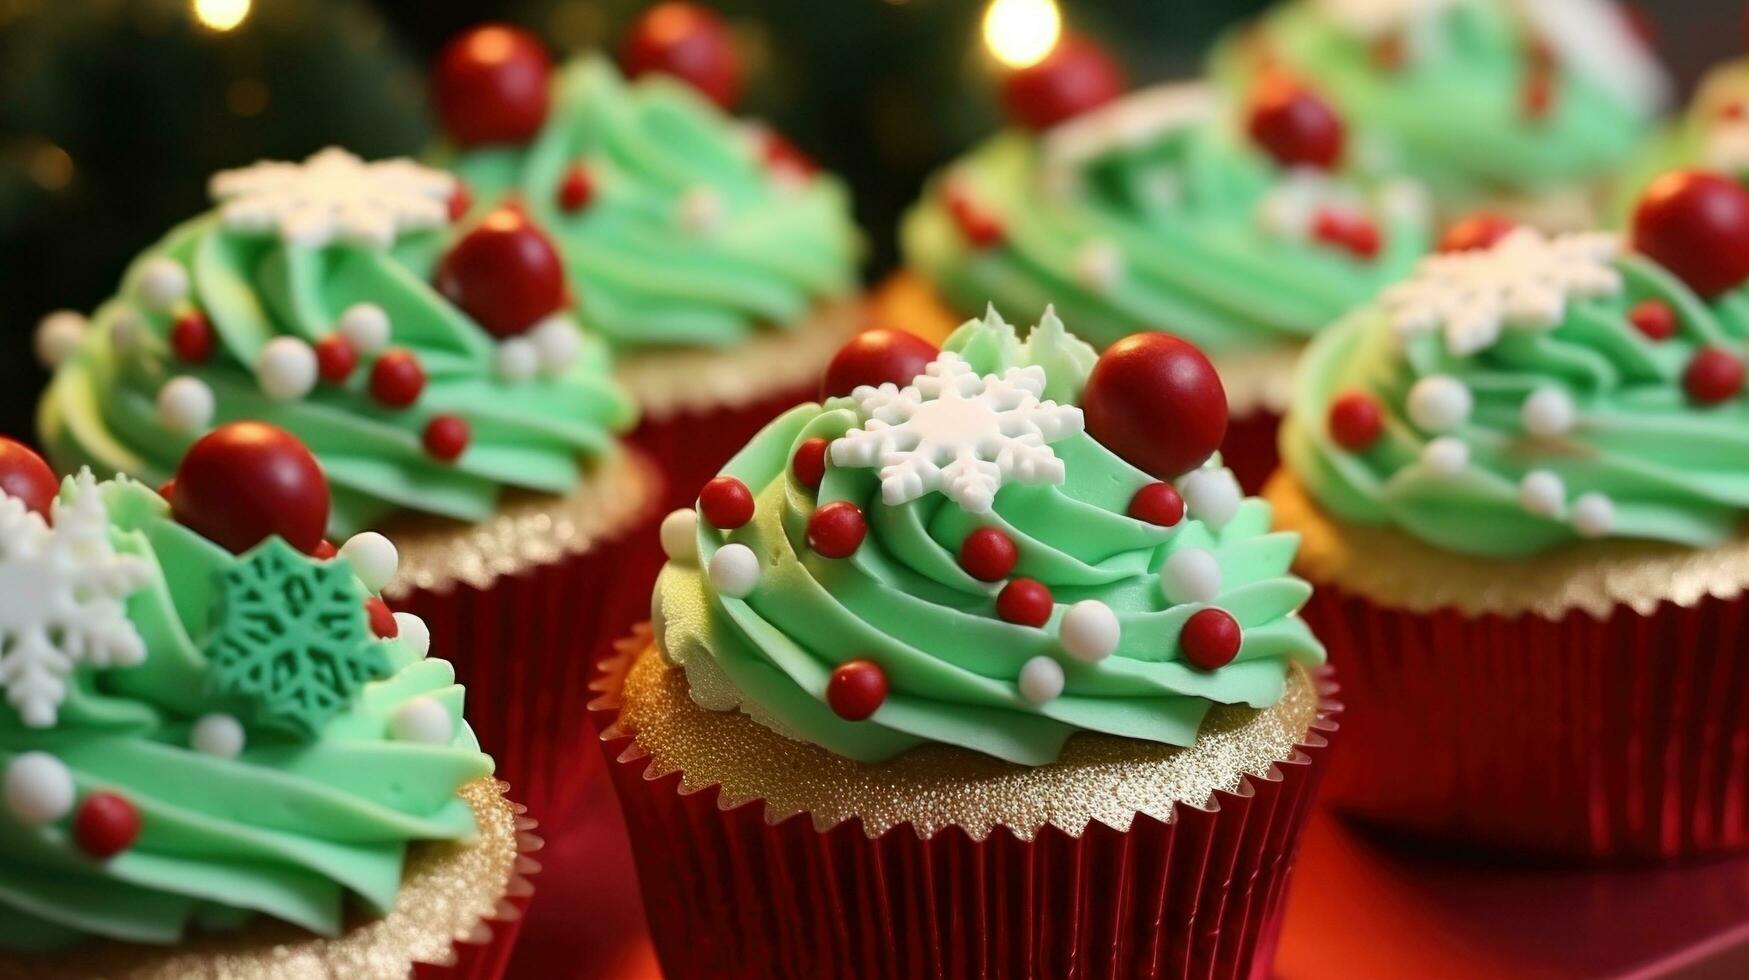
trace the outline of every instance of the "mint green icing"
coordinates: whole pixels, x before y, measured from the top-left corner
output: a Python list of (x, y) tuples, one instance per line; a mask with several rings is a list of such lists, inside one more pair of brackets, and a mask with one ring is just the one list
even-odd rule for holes
[[(1368, 216), (1381, 232), (1382, 251), (1366, 259), (1314, 238), (1305, 228), (1283, 231), (1264, 217), (1274, 198), (1295, 193), (1289, 175), (1255, 147), (1212, 117), (1160, 127), (1143, 138), (1127, 139), (1066, 167), (1051, 158), (1052, 135), (1007, 129), (948, 165), (903, 218), (900, 235), (906, 265), (933, 284), (949, 305), (964, 315), (981, 310), (988, 300), (1007, 310), (1039, 309), (1051, 303), (1099, 348), (1136, 332), (1163, 329), (1190, 340), (1212, 354), (1298, 343), (1402, 274), (1429, 246), (1428, 218), (1411, 189), (1363, 188), (1301, 172), (1293, 179), (1321, 186), (1328, 197)], [(950, 188), (1000, 223), (1004, 237), (1000, 244), (982, 247), (967, 240), (949, 207)], [(1085, 269), (1091, 249), (1111, 252), (1112, 272)], [(1135, 108), (1121, 103), (1096, 112), (1109, 116)], [(1167, 89), (1129, 95), (1130, 100), (1157, 98)]]
[[(124, 473), (154, 484), (171, 477), (183, 453), (202, 432), (179, 432), (165, 425), (157, 410), (158, 392), (170, 379), (187, 374), (207, 384), (215, 398), (214, 426), (237, 420), (263, 420), (292, 432), (318, 456), (332, 488), (331, 534), (339, 539), (403, 510), (474, 522), (490, 516), (504, 487), (561, 495), (576, 488), (589, 461), (608, 454), (633, 417), (629, 399), (613, 384), (606, 345), (585, 336), (577, 360), (561, 374), (508, 382), (497, 376), (494, 338), (435, 290), (431, 279), (449, 232), (406, 233), (389, 249), (334, 243), (318, 248), (286, 243), (278, 235), (232, 230), (214, 213), (181, 225), (132, 265), (117, 296), (96, 311), (86, 341), (56, 372), (40, 406), (39, 430), (52, 461), (64, 472), (87, 465), (100, 474)], [(403, 411), (384, 407), (371, 397), (369, 354), (344, 384), (320, 383), (301, 400), (269, 399), (256, 380), (254, 365), (264, 345), (280, 335), (316, 342), (333, 332), (343, 312), (359, 303), (375, 304), (389, 315), (391, 344), (416, 354), (428, 377), (419, 401)], [(177, 315), (202, 310), (217, 334), (216, 351), (202, 364), (184, 364), (171, 352), (168, 337)], [(144, 269), (158, 259), (169, 259), (187, 271), (190, 294), (167, 313), (152, 308), (140, 296)], [(429, 420), (440, 414), (460, 415), (472, 430), (468, 449), (453, 463), (434, 458), (423, 448), (422, 433)]]
[[(53, 727), (27, 727), (9, 703), (0, 702), (0, 771), (21, 752), (49, 752), (72, 772), (79, 799), (101, 788), (131, 800), (143, 820), (134, 846), (107, 860), (91, 859), (72, 841), (69, 817), (40, 827), (24, 826), (0, 805), (0, 949), (54, 948), (93, 938), (171, 945), (197, 928), (234, 928), (259, 914), (329, 935), (340, 933), (348, 904), (379, 914), (391, 906), (399, 888), (407, 845), (416, 840), (470, 840), (476, 832), (472, 812), (456, 791), (493, 770), (462, 719), (463, 693), (448, 662), (422, 657), (401, 640), (379, 641), (390, 675), (366, 685), (309, 740), (295, 740), (249, 725), (243, 754), (230, 760), (191, 749), (191, 727), (206, 713), (246, 714), (240, 704), (214, 691), (205, 654), (217, 580), (241, 560), (170, 520), (165, 503), (147, 487), (126, 480), (97, 485), (109, 511), (109, 539), (118, 553), (136, 556), (151, 568), (146, 585), (126, 600), (127, 617), (146, 644), (144, 662), (128, 667), (76, 666)], [(396, 709), (417, 698), (431, 698), (447, 713), (456, 733), (447, 745), (395, 741), (388, 728)]]
[[(618, 347), (686, 346), (733, 347), (761, 328), (787, 329), (800, 324), (820, 303), (847, 298), (855, 292), (860, 248), (846, 188), (834, 177), (778, 174), (767, 164), (758, 131), (731, 118), (684, 83), (656, 73), (628, 82), (605, 57), (577, 58), (555, 75), (548, 120), (527, 144), (442, 152), (443, 162), (465, 181), (480, 210), (513, 199), (527, 209), (556, 240), (585, 324)], [(571, 212), (560, 206), (559, 187), (574, 164), (587, 172), (593, 190), (587, 205)]]
[[(660, 643), (669, 657), (685, 666), (694, 697), (714, 708), (738, 707), (772, 729), (856, 760), (877, 762), (926, 743), (946, 743), (1029, 766), (1050, 763), (1071, 734), (1086, 730), (1175, 745), (1191, 744), (1211, 704), (1272, 705), (1283, 695), (1289, 665), (1321, 663), (1324, 650), (1297, 615), (1311, 588), (1288, 573), (1298, 538), (1270, 531), (1270, 508), (1258, 499), (1247, 500), (1220, 530), (1188, 517), (1171, 529), (1127, 517), (1129, 499), (1152, 480), (1083, 433), (1050, 444), (1067, 469), (1062, 485), (1004, 485), (987, 514), (973, 515), (938, 492), (897, 506), (884, 503), (875, 470), (829, 465), (817, 495), (790, 474), (792, 452), (807, 438), (837, 438), (858, 422), (849, 399), (796, 407), (759, 433), (723, 470), (751, 487), (758, 505), (753, 522), (726, 535), (700, 521), (697, 558), (669, 562), (658, 581), (655, 600)], [(1076, 401), (1093, 362), (1093, 351), (1048, 314), (1025, 342), (995, 316), (963, 326), (945, 344), (985, 375), (1032, 364), (1045, 369), (1049, 398)], [(979, 525), (1000, 528), (1019, 546), (1015, 575), (1038, 579), (1051, 589), (1056, 607), (1044, 629), (1011, 624), (996, 616), (996, 586), (973, 579), (956, 561), (960, 542)], [(1187, 664), (1177, 641), (1185, 620), (1207, 604), (1227, 610), (1245, 630), (1237, 660), (1210, 672)], [(1123, 630), (1115, 654), (1092, 664), (1065, 655), (1057, 631), (1070, 603), (1097, 598), (1116, 614)], [(889, 695), (871, 717), (845, 721), (824, 700), (828, 678), (838, 665), (859, 658), (875, 661), (888, 676)], [(806, 524), (818, 503), (852, 501), (867, 515), (868, 537), (849, 559), (824, 559), (806, 544)], [(1189, 547), (1210, 550), (1221, 568), (1219, 595), (1210, 603), (1173, 604), (1163, 597), (1159, 570), (1170, 554)], [(701, 570), (729, 542), (746, 543), (758, 557), (763, 574), (745, 599), (726, 597)], [(1039, 704), (1022, 697), (1016, 680), (1023, 664), (1036, 657), (1052, 658), (1067, 676), (1063, 694)]]

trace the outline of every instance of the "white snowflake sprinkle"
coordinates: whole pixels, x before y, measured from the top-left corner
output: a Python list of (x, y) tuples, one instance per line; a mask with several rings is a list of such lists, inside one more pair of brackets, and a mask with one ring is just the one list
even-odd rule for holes
[(210, 182), (210, 193), (218, 203), (224, 226), (238, 231), (276, 232), (286, 243), (318, 248), (334, 241), (387, 249), (401, 233), (442, 227), (448, 222), (448, 202), (455, 185), (453, 177), (403, 158), (368, 163), (342, 149), (332, 147), (315, 154), (302, 163), (266, 161), (244, 168), (219, 172)]

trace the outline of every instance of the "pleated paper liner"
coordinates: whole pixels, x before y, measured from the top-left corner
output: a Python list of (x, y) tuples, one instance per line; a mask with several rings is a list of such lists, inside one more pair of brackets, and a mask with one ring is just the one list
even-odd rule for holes
[(52, 980), (103, 976), (109, 980), (281, 980), (298, 977), (343, 977), (349, 980), (395, 980), (415, 976), (429, 980), (498, 980), (517, 938), (521, 916), (533, 889), (528, 877), (540, 869), (531, 855), (542, 845), (522, 807), (506, 798), (507, 785), (489, 777), (464, 786), (460, 792), (475, 814), (480, 834), (471, 842), (420, 842), (409, 848), (397, 901), (384, 917), (372, 919), (359, 914), (340, 937), (322, 938), (292, 925), (262, 918), (238, 932), (194, 936), (174, 948), (105, 942), (53, 953), (0, 954), (0, 980)]
[(1328, 795), (1342, 810), (1392, 831), (1451, 844), (1585, 862), (1669, 859), (1749, 848), (1749, 603), (1749, 532), (1707, 551), (1647, 542), (1597, 542), (1513, 562), (1446, 554), (1396, 531), (1340, 523), (1318, 510), (1295, 481), (1283, 474), (1267, 488), (1279, 525), (1303, 535), (1298, 571), (1317, 587), (1303, 615), (1325, 644), (1343, 682), (1347, 744), (1333, 765)]
[(435, 520), (405, 520), (385, 530), (400, 550), (400, 569), (383, 594), (393, 608), (421, 616), (431, 632), (431, 654), (450, 661), (468, 693), (466, 715), (482, 745), (531, 810), (551, 830), (557, 829), (551, 794), (577, 766), (578, 753), (590, 750), (586, 705), (591, 666), (625, 630), (648, 615), (650, 587), (661, 563), (655, 528), (662, 512), (663, 479), (647, 456), (628, 449), (602, 460), (570, 497), (524, 495), (507, 498), (494, 518), (472, 527)]
[(1195, 747), (1185, 750), (1102, 736), (1076, 735), (1057, 764), (1029, 769), (943, 746), (924, 747), (883, 765), (862, 765), (777, 735), (739, 713), (706, 711), (690, 701), (683, 673), (665, 663), (642, 626), (603, 667), (594, 709), (631, 836), (653, 941), (669, 980), (698, 977), (942, 977), (1237, 978), (1263, 974), (1273, 952), (1287, 878), (1339, 711), (1326, 680), (1296, 671), (1285, 700), (1267, 711), (1217, 708)]

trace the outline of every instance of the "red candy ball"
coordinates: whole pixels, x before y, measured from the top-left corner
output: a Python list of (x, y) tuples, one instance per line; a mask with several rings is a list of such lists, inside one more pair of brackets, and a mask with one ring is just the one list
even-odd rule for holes
[(1633, 248), (1661, 264), (1705, 298), (1713, 298), (1749, 280), (1749, 191), (1732, 179), (1704, 171), (1676, 171), (1658, 178), (1645, 191), (1635, 211), (1632, 228)]
[(439, 53), (433, 75), (433, 98), (442, 126), (454, 141), (464, 146), (494, 143), (523, 143), (533, 138), (540, 130), (548, 113), (552, 64), (546, 49), (535, 36), (519, 28), (502, 24), (487, 24), (469, 30), (449, 41)]
[(1105, 50), (1090, 40), (1072, 35), (1063, 37), (1044, 58), (1032, 65), (1012, 71), (1003, 82), (1001, 96), (1003, 107), (1010, 118), (1033, 130), (1043, 130), (1115, 100), (1128, 87), (1123, 71)]
[(1171, 480), (1199, 466), (1218, 449), (1227, 427), (1227, 402), (1221, 381), (1207, 357), (1192, 344), (1166, 333), (1141, 333), (1120, 340), (1099, 357), (1085, 387), (1082, 398), (1086, 429), (1095, 439), (1134, 466), (1162, 480)]
[(963, 541), (959, 554), (959, 564), (976, 579), (987, 582), (1001, 581), (1012, 572), (1018, 561), (1018, 549), (1010, 537), (1002, 531), (993, 527), (981, 527), (971, 532)]
[(29, 509), (47, 518), (51, 513), (52, 503), (59, 490), (59, 481), (47, 463), (35, 452), (21, 443), (0, 436), (0, 494), (17, 498)]
[(877, 664), (865, 658), (846, 662), (835, 669), (830, 676), (826, 692), (827, 703), (835, 713), (846, 720), (858, 721), (868, 718), (883, 704), (888, 691), (888, 683), (884, 670)]
[(445, 414), (433, 417), (427, 424), (422, 434), (423, 445), (428, 454), (437, 459), (447, 462), (453, 462), (464, 452), (470, 441), (470, 429), (466, 421), (459, 416)]
[(817, 437), (806, 439), (796, 450), (792, 462), (792, 473), (798, 482), (811, 490), (817, 490), (823, 478), (826, 465), (826, 455), (829, 444), (827, 439)]
[(1656, 341), (1662, 341), (1674, 336), (1677, 331), (1678, 324), (1675, 312), (1666, 302), (1656, 299), (1647, 299), (1635, 305), (1629, 313), (1628, 317), (1633, 326), (1649, 339)]
[(383, 405), (393, 408), (405, 408), (417, 401), (423, 389), (426, 379), (423, 368), (415, 355), (403, 348), (394, 348), (384, 353), (373, 365), (370, 378), (370, 390), (373, 398)]
[(1441, 253), (1451, 253), (1491, 248), (1518, 227), (1516, 223), (1501, 215), (1489, 212), (1480, 212), (1461, 219), (1449, 226), (1440, 238), (1437, 248)]
[(1176, 526), (1182, 519), (1186, 508), (1182, 497), (1171, 484), (1162, 482), (1145, 485), (1133, 496), (1128, 508), (1128, 516), (1162, 527)]
[(1366, 393), (1352, 392), (1338, 397), (1330, 406), (1328, 424), (1331, 437), (1342, 447), (1353, 452), (1364, 451), (1374, 444), (1383, 431), (1383, 416), (1378, 402)]
[(946, 198), (946, 207), (957, 228), (971, 246), (980, 249), (998, 246), (1005, 241), (1006, 233), (999, 217), (980, 206), (967, 194), (955, 191), (949, 191)]
[(820, 506), (809, 518), (806, 531), (807, 542), (815, 552), (827, 558), (837, 559), (848, 557), (854, 553), (863, 541), (867, 532), (867, 522), (860, 508), (847, 501), (834, 501)]
[(1698, 351), (1688, 365), (1683, 376), (1683, 386), (1690, 400), (1700, 405), (1715, 405), (1734, 398), (1742, 391), (1745, 380), (1745, 366), (1739, 359), (1722, 349), (1708, 347)]
[(1247, 129), (1251, 138), (1283, 166), (1309, 166), (1325, 169), (1334, 168), (1343, 154), (1345, 129), (1342, 119), (1320, 95), (1300, 82), (1280, 73), (1273, 73), (1260, 80), (1252, 93), (1248, 108)]
[(727, 26), (711, 11), (689, 3), (667, 2), (650, 9), (635, 21), (622, 44), (621, 63), (627, 75), (636, 78), (650, 72), (659, 72), (679, 78), (725, 109), (732, 109), (738, 101), (742, 86), (741, 71)]
[(190, 311), (177, 318), (173, 323), (169, 336), (172, 350), (179, 359), (188, 363), (202, 363), (210, 358), (216, 345), (216, 337), (208, 318), (200, 311)]
[(311, 553), (311, 557), (321, 560), (330, 560), (338, 556), (338, 549), (330, 540), (323, 539)]
[(337, 384), (345, 381), (352, 373), (356, 367), (359, 359), (357, 351), (344, 335), (336, 333), (322, 338), (314, 347), (320, 377), (327, 382)]
[(1180, 635), (1180, 646), (1187, 661), (1201, 670), (1214, 670), (1231, 662), (1239, 651), (1242, 640), (1242, 631), (1235, 619), (1226, 611), (1216, 608), (1206, 608), (1195, 613), (1186, 620)]
[(448, 217), (452, 223), (461, 220), (471, 209), (473, 203), (470, 188), (463, 182), (457, 179), (448, 201)]
[(248, 550), (275, 533), (304, 553), (313, 553), (322, 543), (330, 508), (329, 488), (322, 469), (308, 449), (290, 433), (264, 422), (246, 421), (221, 425), (193, 443), (176, 471), (171, 503), (176, 520), (236, 554)]
[(568, 212), (575, 212), (587, 206), (593, 196), (594, 186), (588, 170), (581, 165), (574, 165), (567, 169), (560, 182), (557, 193), (557, 201), (560, 208)]
[(1014, 578), (999, 592), (996, 603), (998, 615), (1007, 622), (1033, 627), (1043, 627), (1050, 618), (1054, 603), (1051, 591), (1042, 582), (1029, 578)]
[(518, 208), (505, 206), (492, 211), (457, 241), (440, 262), (435, 278), (439, 291), (496, 337), (505, 338), (522, 334), (547, 316), (563, 307), (567, 298), (562, 260), (548, 237)]
[(398, 636), (399, 626), (391, 610), (383, 599), (374, 596), (365, 599), (363, 604), (366, 611), (370, 628), (374, 635), (383, 639), (393, 639)]
[(115, 792), (100, 790), (89, 793), (81, 802), (73, 818), (72, 832), (75, 842), (84, 853), (97, 860), (106, 860), (129, 849), (137, 841), (142, 825), (141, 815), (131, 801)]
[(1345, 251), (1364, 261), (1376, 258), (1382, 247), (1382, 235), (1377, 225), (1367, 217), (1329, 210), (1319, 212), (1315, 217), (1312, 230), (1314, 238)]
[(887, 381), (901, 386), (910, 385), (940, 353), (935, 346), (911, 333), (897, 329), (875, 328), (855, 336), (840, 349), (827, 367), (822, 384), (822, 398), (847, 395), (860, 386), (876, 386)]
[(815, 174), (819, 168), (814, 160), (782, 134), (774, 130), (766, 129), (762, 131), (762, 156), (768, 168), (774, 172), (792, 175), (804, 179)]
[(714, 527), (725, 530), (731, 530), (745, 525), (753, 518), (755, 511), (754, 498), (745, 483), (733, 476), (718, 476), (705, 484), (698, 499), (700, 514)]

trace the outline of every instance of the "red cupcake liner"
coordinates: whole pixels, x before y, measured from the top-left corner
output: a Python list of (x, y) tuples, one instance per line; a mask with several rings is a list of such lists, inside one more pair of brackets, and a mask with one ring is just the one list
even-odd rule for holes
[[(671, 980), (696, 977), (1063, 977), (1209, 980), (1266, 975), (1280, 931), (1285, 886), (1335, 726), (1328, 715), (1340, 708), (1327, 701), (1317, 723), (1292, 758), (1278, 764), (1270, 778), (1245, 778), (1236, 791), (1218, 793), (1206, 808), (1179, 806), (1169, 823), (1138, 814), (1128, 832), (1092, 822), (1078, 838), (1048, 825), (1029, 842), (1002, 828), (980, 841), (953, 826), (924, 840), (908, 824), (871, 840), (855, 819), (819, 832), (805, 813), (771, 824), (762, 801), (723, 810), (716, 787), (682, 794), (679, 772), (647, 779), (648, 758), (624, 735), (608, 736), (612, 777), (627, 819), (652, 937), (665, 974)], [(602, 698), (592, 706), (598, 727), (609, 733), (630, 660), (648, 641), (634, 640), (603, 665)]]
[[(659, 420), (646, 417), (626, 441), (644, 450), (659, 463), (669, 484), (665, 510), (694, 506), (703, 484), (718, 475), (730, 458), (744, 447), (764, 426), (790, 408), (819, 398), (817, 383), (780, 390), (748, 404), (702, 412), (682, 412)], [(624, 629), (612, 635), (623, 635)]]
[(1648, 616), (1619, 605), (1604, 619), (1576, 610), (1555, 621), (1533, 615), (1467, 617), (1450, 610), (1426, 614), (1390, 610), (1330, 587), (1319, 587), (1303, 614), (1343, 679), (1345, 746), (1330, 774), (1329, 795), (1341, 809), (1374, 825), (1442, 842), (1591, 862), (1680, 858), (1749, 847), (1749, 602), (1707, 597), (1691, 608), (1663, 602)]
[(1264, 409), (1255, 409), (1242, 415), (1230, 417), (1226, 434), (1221, 445), (1222, 460), (1234, 473), (1245, 495), (1258, 494), (1279, 465), (1278, 430), (1283, 415)]

